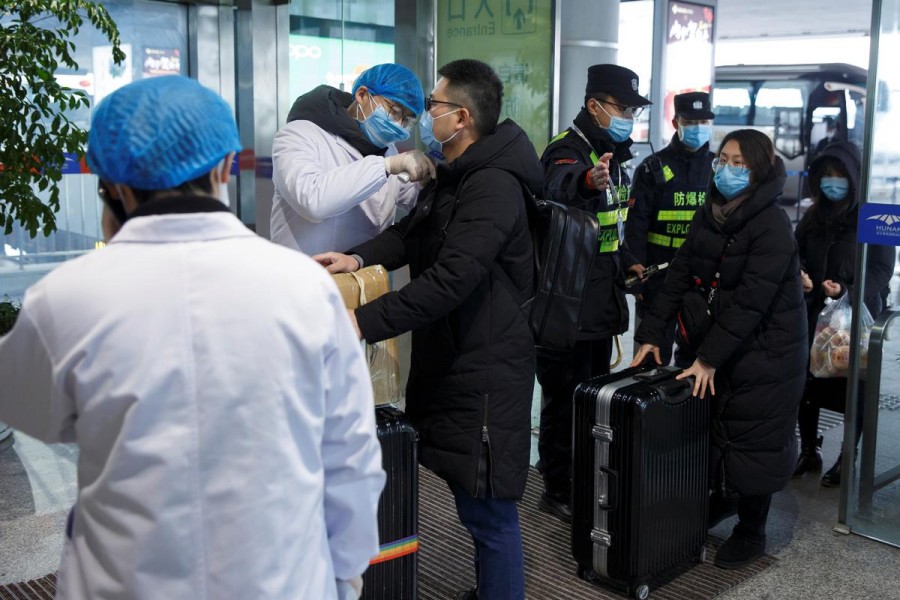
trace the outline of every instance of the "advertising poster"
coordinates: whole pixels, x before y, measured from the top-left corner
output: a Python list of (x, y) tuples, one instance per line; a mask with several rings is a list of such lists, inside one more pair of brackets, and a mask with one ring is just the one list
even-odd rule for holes
[(504, 95), (501, 119), (511, 118), (524, 128), (540, 155), (551, 137), (552, 45), (552, 0), (437, 0), (437, 67), (457, 59), (474, 58), (483, 61), (495, 69), (504, 85)]
[(350, 40), (344, 40), (302, 35), (289, 35), (289, 84), (291, 103), (299, 96), (323, 84), (332, 86), (350, 92), (354, 81), (359, 74), (374, 65), (394, 62), (394, 48), (392, 44)]
[(166, 75), (176, 75), (181, 74), (181, 50), (176, 48), (161, 49), (160, 48), (144, 48), (143, 63), (143, 77), (145, 78)]
[(132, 82), (132, 46), (128, 44), (121, 44), (121, 50), (125, 53), (126, 57), (122, 63), (117, 65), (113, 60), (112, 51), (112, 46), (97, 46), (92, 49), (92, 56), (94, 79), (94, 107), (98, 104), (103, 98), (124, 85)]
[(713, 47), (714, 8), (675, 0), (668, 2), (668, 23), (666, 43), (665, 76), (666, 94), (664, 103), (663, 136), (664, 140), (670, 139), (675, 132), (671, 124), (674, 114), (673, 99), (676, 94), (692, 91), (701, 91), (710, 92), (713, 79)]

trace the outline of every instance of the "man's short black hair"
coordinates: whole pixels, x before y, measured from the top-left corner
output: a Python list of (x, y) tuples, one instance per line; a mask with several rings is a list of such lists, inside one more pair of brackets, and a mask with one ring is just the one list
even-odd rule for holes
[(438, 74), (448, 80), (447, 89), (451, 100), (467, 108), (474, 117), (477, 130), (481, 136), (489, 134), (496, 128), (502, 107), (503, 85), (496, 72), (488, 64), (472, 59), (461, 59), (449, 63), (438, 69)]

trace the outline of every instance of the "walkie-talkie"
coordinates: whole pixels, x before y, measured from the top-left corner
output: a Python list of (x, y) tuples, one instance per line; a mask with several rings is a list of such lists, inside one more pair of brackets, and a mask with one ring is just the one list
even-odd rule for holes
[(626, 277), (624, 285), (627, 289), (645, 281), (652, 276), (665, 269), (670, 265), (666, 262), (664, 263), (651, 265), (644, 270), (642, 278), (635, 274), (627, 278)]
[(645, 167), (653, 179), (654, 183), (658, 186), (663, 186), (667, 183), (663, 168), (662, 162), (656, 154), (651, 141), (648, 139), (651, 151), (651, 155), (645, 161)]

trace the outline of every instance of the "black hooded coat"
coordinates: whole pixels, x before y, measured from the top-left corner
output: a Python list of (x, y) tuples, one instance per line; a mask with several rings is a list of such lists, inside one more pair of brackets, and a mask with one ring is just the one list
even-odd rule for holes
[[(815, 199), (814, 204), (804, 215), (797, 227), (795, 235), (799, 246), (801, 268), (810, 276), (814, 287), (806, 295), (809, 330), (809, 342), (811, 345), (818, 316), (825, 305), (826, 296), (822, 290), (822, 281), (829, 279), (840, 284), (852, 295), (852, 288), (857, 283), (856, 270), (856, 255), (861, 163), (860, 151), (853, 142), (844, 141), (828, 144), (811, 164), (809, 170), (809, 183)], [(868, 249), (864, 302), (873, 318), (877, 317), (884, 308), (894, 267), (896, 251), (892, 246), (870, 245)], [(823, 196), (820, 185), (825, 165), (830, 159), (842, 164), (849, 180), (848, 199), (834, 203)]]
[(797, 248), (787, 216), (774, 202), (783, 190), (786, 174), (783, 162), (779, 158), (768, 177), (750, 189), (750, 194), (722, 226), (714, 220), (712, 206), (726, 201), (712, 185), (706, 206), (696, 212), (687, 239), (670, 265), (663, 290), (659, 293), (634, 337), (639, 343), (661, 344), (667, 323), (676, 315), (685, 294), (691, 292), (696, 276), (706, 283), (712, 280), (720, 263), (719, 291), (712, 304), (714, 323), (698, 350), (697, 358), (716, 368), (711, 431), (710, 471), (712, 488), (744, 496), (769, 494), (781, 490), (790, 478), (797, 461), (797, 442), (794, 433), (800, 399), (803, 392), (809, 347)]
[[(420, 433), (420, 462), (446, 480), (462, 485), (471, 495), (484, 498), (487, 488), (495, 498), (519, 498), (523, 494), (529, 465), (531, 436), (530, 419), (536, 354), (530, 329), (519, 303), (533, 294), (533, 253), (522, 189), (523, 182), (534, 193), (541, 192), (541, 166), (528, 136), (512, 120), (500, 123), (493, 133), (480, 138), (452, 163), (438, 164), (436, 180), (423, 188), (413, 212), (378, 237), (351, 250), (369, 264), (380, 263), (390, 270), (409, 264), (411, 283), (355, 310), (359, 326), (366, 340), (373, 343), (412, 329), (411, 364), (406, 396), (406, 412)], [(513, 298), (512, 285), (520, 297)]]

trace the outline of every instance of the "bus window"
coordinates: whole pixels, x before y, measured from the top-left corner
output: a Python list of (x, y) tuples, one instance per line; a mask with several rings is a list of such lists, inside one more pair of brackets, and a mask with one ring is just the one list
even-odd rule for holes
[(713, 111), (716, 116), (715, 121), (716, 125), (747, 125), (750, 113), (752, 84), (748, 82), (724, 82), (716, 85), (713, 94)]
[(766, 81), (759, 90), (756, 97), (754, 126), (759, 127), (774, 126), (780, 109), (786, 108), (797, 109), (803, 109), (805, 105), (805, 100), (807, 93), (805, 82), (784, 82)]

